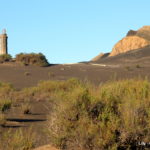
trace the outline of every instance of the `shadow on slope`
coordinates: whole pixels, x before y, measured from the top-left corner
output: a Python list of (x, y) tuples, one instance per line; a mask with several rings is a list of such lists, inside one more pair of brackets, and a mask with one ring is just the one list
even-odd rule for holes
[(98, 60), (93, 63), (104, 64), (121, 64), (136, 63), (141, 63), (145, 64), (150, 63), (150, 46), (146, 46), (146, 47), (140, 49), (132, 50), (134, 51), (129, 51), (125, 53), (120, 54), (115, 56), (108, 57), (101, 59)]

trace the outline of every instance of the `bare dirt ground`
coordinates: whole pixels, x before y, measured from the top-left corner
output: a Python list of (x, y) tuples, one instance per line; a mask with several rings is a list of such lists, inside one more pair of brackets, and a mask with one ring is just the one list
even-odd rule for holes
[(48, 136), (46, 133), (47, 131), (47, 119), (49, 116), (51, 110), (51, 106), (50, 102), (43, 100), (41, 101), (34, 101), (30, 103), (31, 109), (30, 108), (31, 112), (30, 114), (25, 114), (22, 112), (21, 103), (19, 103), (15, 106), (12, 106), (10, 110), (4, 113), (7, 121), (5, 125), (6, 126), (0, 126), (1, 130), (1, 131), (6, 132), (10, 129), (11, 129), (14, 131), (15, 131), (21, 128), (22, 130), (27, 131), (31, 129), (33, 134), (36, 139), (36, 142), (34, 146), (37, 147), (51, 143), (50, 142)]
[(118, 79), (122, 79), (140, 77), (144, 78), (146, 77), (150, 78), (150, 59), (149, 61), (148, 59), (146, 64), (140, 63), (135, 63), (119, 64), (121, 63), (115, 64), (103, 64), (105, 63), (99, 64), (84, 63), (74, 64), (58, 65), (54, 65), (47, 67), (27, 66), (23, 66), (13, 63), (0, 64), (0, 81), (4, 82), (8, 82), (12, 84), (15, 88), (19, 89), (27, 87), (36, 86), (39, 81), (44, 80), (65, 80), (73, 77), (78, 78), (82, 80), (88, 80), (93, 83), (97, 85), (115, 78)]

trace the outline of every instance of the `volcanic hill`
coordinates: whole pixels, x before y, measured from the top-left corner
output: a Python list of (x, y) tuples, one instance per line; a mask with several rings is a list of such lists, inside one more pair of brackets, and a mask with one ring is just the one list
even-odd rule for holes
[[(143, 27), (136, 31), (132, 30), (128, 31), (127, 35), (122, 39), (120, 41), (116, 43), (112, 49), (111, 53), (108, 55), (108, 54), (107, 52), (107, 56), (104, 53), (103, 55), (101, 54), (92, 59), (91, 61), (98, 61), (102, 59), (102, 58), (106, 58), (108, 56), (110, 57), (110, 56), (114, 56), (134, 50), (141, 49), (148, 46), (149, 44), (150, 46), (150, 26), (143, 26)], [(105, 55), (106, 57), (104, 57)]]

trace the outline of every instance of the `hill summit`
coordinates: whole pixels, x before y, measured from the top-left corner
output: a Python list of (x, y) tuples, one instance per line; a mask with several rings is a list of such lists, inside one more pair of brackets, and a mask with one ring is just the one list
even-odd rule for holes
[(150, 45), (150, 26), (143, 26), (143, 27), (136, 31), (132, 30), (131, 30), (127, 33), (126, 37), (123, 38), (123, 39), (116, 43), (112, 50), (112, 51), (109, 56), (113, 56), (117, 55), (121, 53), (124, 53), (128, 51), (142, 48), (146, 46)]

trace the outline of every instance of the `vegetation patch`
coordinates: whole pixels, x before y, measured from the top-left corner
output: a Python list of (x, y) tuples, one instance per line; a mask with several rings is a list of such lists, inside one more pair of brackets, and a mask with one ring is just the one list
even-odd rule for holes
[(31, 105), (28, 103), (23, 103), (25, 104), (22, 104), (21, 109), (23, 113), (24, 114), (31, 114)]
[(31, 53), (27, 54), (25, 53), (21, 53), (17, 55), (16, 56), (16, 62), (18, 62), (24, 65), (33, 65), (40, 66), (44, 67), (49, 65), (49, 64), (45, 56), (41, 53), (35, 54), (37, 53)]
[[(6, 101), (9, 100), (23, 104), (22, 108), (22, 112), (26, 114), (30, 113), (31, 109), (30, 107), (31, 101), (48, 100), (51, 104), (49, 117), (48, 118), (46, 130), (46, 134), (48, 134), (50, 143), (63, 150), (99, 150), (133, 149), (137, 149), (141, 146), (138, 144), (144, 142), (149, 144), (150, 138), (150, 82), (147, 80), (136, 79), (128, 80), (114, 81), (108, 82), (99, 86), (95, 86), (87, 82), (83, 82), (76, 79), (71, 79), (66, 81), (42, 81), (35, 87), (28, 88), (17, 91), (8, 84), (0, 83), (0, 99), (2, 99), (1, 108), (9, 108), (3, 104), (10, 104)], [(16, 128), (16, 132), (5, 134), (4, 133), (0, 135), (0, 142), (4, 142), (4, 146), (9, 146), (3, 149), (7, 149), (21, 149), (26, 144), (28, 148), (34, 146), (33, 139), (27, 136), (22, 137), (25, 133)], [(2, 113), (0, 119), (1, 124), (5, 123), (5, 119)], [(5, 144), (6, 141), (10, 144)], [(32, 135), (31, 131), (29, 135)]]
[(25, 130), (19, 129), (15, 131), (11, 130), (11, 129), (3, 133), (0, 138), (0, 149), (5, 150), (30, 150), (34, 148), (35, 142), (35, 135), (32, 130), (32, 128)]
[(9, 109), (10, 109), (11, 105), (11, 100), (4, 99), (0, 99), (0, 111), (3, 112)]
[(30, 72), (25, 72), (24, 75), (26, 76), (30, 76), (31, 75)]
[(48, 128), (49, 132), (50, 140), (55, 145), (62, 149), (85, 150), (95, 150), (99, 149), (103, 150), (108, 149), (133, 149), (139, 147), (138, 142), (144, 141), (145, 143), (150, 141), (150, 88), (150, 83), (146, 80), (125, 80), (121, 81), (116, 81), (107, 83), (99, 87), (92, 87), (92, 85), (79, 83), (77, 86), (68, 91), (62, 91), (55, 97), (53, 111), (49, 118), (49, 123)]
[(8, 62), (12, 60), (12, 56), (8, 54), (2, 54), (4, 55), (0, 55), (0, 63)]
[(138, 64), (137, 63), (136, 68), (140, 68), (142, 67)]

